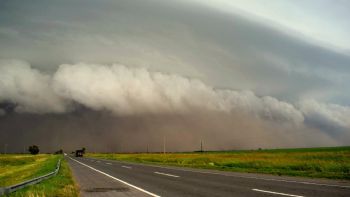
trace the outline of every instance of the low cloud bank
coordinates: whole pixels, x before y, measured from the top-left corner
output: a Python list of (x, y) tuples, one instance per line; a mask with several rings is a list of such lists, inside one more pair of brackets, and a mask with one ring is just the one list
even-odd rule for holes
[(64, 113), (74, 110), (74, 102), (95, 110), (107, 110), (119, 115), (126, 115), (142, 113), (188, 112), (194, 109), (205, 109), (213, 111), (220, 111), (229, 113), (233, 111), (241, 111), (248, 112), (255, 116), (278, 121), (289, 121), (298, 124), (304, 121), (303, 114), (291, 104), (276, 99), (272, 97), (259, 97), (250, 91), (237, 91), (217, 89), (205, 84), (200, 80), (182, 77), (182, 76), (149, 71), (142, 68), (129, 68), (125, 66), (116, 64), (110, 66), (89, 64), (61, 65), (54, 74), (49, 75), (30, 67), (28, 63), (13, 60), (0, 62), (0, 102), (12, 102), (16, 104), (15, 111), (21, 113)]
[[(162, 125), (155, 119), (170, 123), (168, 129), (177, 127), (172, 118), (177, 115), (181, 115), (182, 123), (175, 117), (177, 124), (182, 124), (189, 120), (194, 120), (187, 125), (198, 125), (202, 124), (201, 129), (210, 128), (211, 132), (205, 131), (209, 135), (217, 132), (225, 133), (225, 135), (243, 138), (249, 134), (239, 133), (245, 130), (252, 135), (259, 136), (268, 143), (270, 138), (265, 136), (283, 136), (281, 142), (289, 144), (310, 144), (314, 135), (323, 140), (325, 144), (341, 144), (348, 143), (345, 139), (339, 140), (341, 136), (348, 135), (350, 128), (349, 120), (350, 114), (350, 107), (333, 104), (321, 103), (314, 100), (300, 101), (296, 104), (285, 102), (269, 96), (259, 97), (251, 91), (238, 91), (223, 89), (217, 89), (208, 85), (197, 79), (192, 79), (177, 75), (150, 71), (143, 68), (128, 67), (116, 64), (112, 65), (84, 64), (86, 63), (60, 65), (56, 72), (48, 74), (33, 68), (26, 62), (15, 60), (1, 60), (0, 65), (0, 103), (14, 103), (14, 111), (20, 114), (41, 114), (62, 116), (73, 113), (83, 107), (96, 112), (109, 112), (115, 117), (141, 117), (142, 121), (148, 116), (157, 117), (145, 122), (137, 122), (133, 124), (147, 125), (151, 122)], [(180, 129), (193, 134), (200, 129), (190, 126)], [(4, 109), (0, 109), (0, 116), (4, 117), (8, 116)], [(167, 122), (162, 117), (165, 113), (171, 118)], [(168, 130), (159, 125), (155, 131)], [(307, 141), (299, 137), (305, 135), (309, 136)], [(243, 122), (251, 126), (236, 126)], [(218, 139), (216, 147), (221, 147)], [(338, 130), (342, 130), (341, 134), (336, 134)], [(216, 132), (214, 128), (220, 128)]]
[(5, 115), (6, 114), (5, 110), (1, 109), (0, 110), (0, 116)]
[(300, 111), (307, 117), (307, 121), (319, 126), (320, 128), (324, 128), (332, 130), (341, 130), (345, 132), (350, 132), (350, 106), (343, 106), (335, 104), (317, 102), (316, 100), (307, 100), (299, 103), (300, 107)]
[(85, 147), (90, 151), (105, 152), (148, 151), (163, 152), (163, 139), (166, 138), (166, 151), (191, 151), (200, 149), (200, 140), (204, 142), (204, 150), (211, 150), (248, 149), (267, 148), (292, 147), (327, 146), (342, 145), (340, 141), (316, 129), (308, 128), (304, 126), (287, 126), (253, 117), (249, 114), (241, 113), (232, 113), (197, 110), (182, 114), (166, 113), (158, 114), (118, 115), (103, 111), (97, 111), (81, 108), (71, 113), (63, 114), (42, 114), (12, 113), (0, 119), (0, 144), (9, 144), (9, 149), (16, 151), (22, 151), (22, 147), (37, 143), (44, 151), (54, 151), (62, 147), (67, 151)]
[(52, 89), (52, 76), (41, 72), (38, 70), (34, 69), (27, 63), (22, 61), (14, 60), (2, 60), (0, 63), (0, 102), (11, 102), (16, 104), (15, 111), (21, 113), (25, 112), (42, 114), (43, 113), (62, 113), (67, 111), (69, 105), (67, 101), (56, 94)]

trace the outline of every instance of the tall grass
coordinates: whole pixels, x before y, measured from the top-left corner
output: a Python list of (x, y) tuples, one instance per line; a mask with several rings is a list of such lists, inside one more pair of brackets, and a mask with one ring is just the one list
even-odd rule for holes
[(58, 156), (43, 154), (32, 156), (34, 155), (15, 155), (7, 154), (5, 155), (0, 155), (0, 186), (7, 186), (22, 182), (26, 180), (40, 176), (50, 172), (54, 170), (58, 160)]
[(57, 175), (49, 179), (43, 181), (38, 184), (33, 185), (17, 191), (13, 193), (10, 194), (9, 197), (25, 197), (29, 196), (38, 197), (77, 197), (78, 195), (78, 188), (72, 177), (72, 175), (68, 165), (66, 161), (62, 159), (61, 163), (61, 167), (60, 170)]
[(279, 175), (299, 176), (310, 177), (338, 179), (350, 179), (350, 147), (336, 147), (334, 148), (317, 148), (295, 149), (281, 149), (261, 150), (214, 152), (192, 153), (187, 153), (149, 154), (86, 154), (89, 156), (99, 158), (112, 159), (126, 161), (146, 163), (189, 167), (213, 169), (242, 172), (265, 173)]
[(64, 197), (69, 196), (78, 196), (78, 190), (76, 185), (72, 177), (71, 172), (66, 162), (61, 155), (51, 155), (47, 154), (35, 155), (14, 155), (8, 154), (6, 155), (0, 155), (0, 187), (7, 186), (19, 183), (48, 173), (53, 171), (56, 167), (57, 162), (61, 157), (61, 166), (60, 170), (57, 175), (32, 186), (29, 186), (10, 194), (9, 196), (23, 197), (30, 196), (40, 197), (49, 196), (47, 197), (56, 196), (60, 196)]

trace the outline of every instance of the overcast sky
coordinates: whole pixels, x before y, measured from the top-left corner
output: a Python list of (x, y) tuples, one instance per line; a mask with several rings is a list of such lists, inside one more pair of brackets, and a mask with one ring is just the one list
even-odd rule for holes
[(253, 20), (257, 20), (263, 23), (270, 23), (270, 25), (286, 32), (291, 31), (306, 39), (313, 39), (315, 44), (323, 45), (348, 54), (350, 49), (350, 40), (347, 33), (350, 31), (349, 20), (348, 22), (350, 2), (346, 0), (311, 0), (301, 1), (279, 0), (272, 0), (266, 3), (266, 1), (246, 0), (236, 0), (232, 1), (228, 0), (206, 0), (204, 1), (197, 1), (227, 12), (239, 12), (247, 17), (251, 17)]
[[(344, 141), (344, 136), (350, 136), (350, 56), (350, 2), (345, 0), (307, 0), (303, 1), (283, 0), (260, 1), (254, 0), (176, 0), (172, 1), (144, 0), (91, 1), (87, 0), (61, 1), (32, 1), (0, 0), (0, 103), (7, 103), (0, 105), (0, 122), (8, 113), (8, 103), (13, 103), (15, 113), (43, 114), (70, 113), (76, 110), (74, 106), (78, 104), (93, 110), (107, 110), (119, 115), (159, 111), (164, 112), (183, 110), (194, 106), (210, 110), (229, 111), (240, 109), (274, 122), (284, 120), (319, 130), (320, 135), (326, 133), (339, 145), (350, 144), (350, 139)], [(92, 83), (96, 85), (97, 89), (90, 88)]]

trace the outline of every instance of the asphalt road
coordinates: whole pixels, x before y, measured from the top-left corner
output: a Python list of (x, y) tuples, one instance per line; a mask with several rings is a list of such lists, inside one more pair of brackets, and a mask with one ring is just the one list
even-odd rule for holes
[(144, 192), (142, 192), (125, 184), (121, 182), (94, 170), (88, 167), (84, 166), (77, 162), (71, 159), (67, 159), (68, 162), (72, 171), (73, 175), (79, 186), (80, 192), (80, 197), (112, 197), (119, 196), (117, 197), (136, 196), (145, 196)]
[[(345, 181), (296, 178), (274, 176), (243, 173), (237, 173), (208, 170), (202, 170), (186, 168), (156, 166), (117, 161), (88, 158), (78, 158), (72, 157), (69, 162), (71, 166), (74, 165), (73, 170), (74, 176), (88, 176), (87, 173), (94, 177), (103, 176), (108, 178), (123, 185), (129, 189), (128, 196), (219, 196), (290, 196), (299, 197), (297, 196), (332, 197), (341, 196), (350, 197), (350, 183)], [(123, 191), (118, 194), (122, 195)]]

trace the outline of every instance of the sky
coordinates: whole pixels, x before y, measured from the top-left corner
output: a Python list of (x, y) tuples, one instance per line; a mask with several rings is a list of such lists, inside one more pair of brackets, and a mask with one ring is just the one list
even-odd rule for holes
[(338, 0), (334, 1), (330, 0), (324, 0), (320, 1), (316, 0), (297, 1), (283, 0), (273, 0), (266, 3), (265, 1), (247, 0), (236, 0), (232, 1), (228, 0), (207, 0), (205, 1), (197, 1), (227, 12), (237, 12), (253, 19), (268, 23), (273, 27), (278, 28), (286, 33), (292, 31), (300, 36), (310, 40), (315, 44), (331, 48), (343, 53), (349, 54), (350, 46), (350, 41), (347, 35), (350, 30), (349, 22), (348, 22), (350, 2), (346, 0)]
[(350, 84), (350, 20), (350, 2), (343, 0), (308, 0), (304, 1), (272, 0), (267, 2), (250, 0), (186, 0), (163, 1), (159, 0), (135, 1), (120, 0), (86, 1), (81, 0), (67, 1), (34, 1), (0, 0), (0, 144), (7, 144), (8, 150), (19, 151), (29, 144), (39, 144), (46, 152), (61, 148), (72, 149), (84, 146), (97, 151), (142, 151), (147, 146), (159, 152), (164, 136), (168, 138), (170, 151), (197, 150), (200, 139), (205, 139), (208, 150), (226, 149), (331, 146), (350, 145), (350, 94), (347, 84)]

